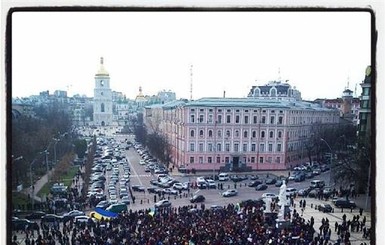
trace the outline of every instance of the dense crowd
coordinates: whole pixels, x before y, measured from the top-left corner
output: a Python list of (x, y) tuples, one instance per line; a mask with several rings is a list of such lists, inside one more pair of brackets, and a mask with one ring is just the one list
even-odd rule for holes
[(328, 244), (350, 244), (350, 233), (360, 229), (365, 229), (365, 235), (371, 232), (366, 230), (365, 221), (358, 216), (354, 217), (353, 221), (347, 220), (345, 214), (341, 224), (336, 223), (334, 232), (338, 232), (339, 240), (335, 243), (330, 243), (332, 228), (327, 219), (322, 219), (322, 224), (317, 234), (314, 225), (314, 219), (306, 220), (295, 210), (291, 216), (291, 225), (277, 228), (275, 224), (275, 218), (268, 218), (261, 207), (250, 205), (240, 208), (239, 206), (230, 204), (222, 208), (208, 209), (203, 204), (199, 207), (190, 205), (177, 208), (167, 208), (156, 210), (155, 214), (151, 214), (149, 210), (132, 211), (124, 212), (111, 221), (95, 221), (90, 218), (87, 223), (74, 224), (71, 220), (61, 226), (57, 223), (40, 225), (42, 230), (34, 234), (28, 233), (25, 245), (58, 244), (65, 244), (84, 245), (88, 244), (107, 245), (123, 245), (127, 244), (134, 245), (198, 245), (209, 244), (213, 245), (232, 244), (291, 244), (309, 244), (313, 245)]

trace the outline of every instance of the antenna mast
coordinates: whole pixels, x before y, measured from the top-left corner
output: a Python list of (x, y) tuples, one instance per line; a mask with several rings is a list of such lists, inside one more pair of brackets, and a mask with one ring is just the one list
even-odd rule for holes
[(190, 68), (190, 100), (194, 99), (193, 98), (193, 66), (191, 63)]

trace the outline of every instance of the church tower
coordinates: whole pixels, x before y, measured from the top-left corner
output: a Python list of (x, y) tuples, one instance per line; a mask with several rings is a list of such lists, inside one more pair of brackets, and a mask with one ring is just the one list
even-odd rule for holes
[(103, 62), (103, 57), (101, 57), (100, 62), (100, 67), (98, 71), (95, 75), (94, 101), (93, 106), (93, 117), (94, 125), (99, 126), (107, 126), (112, 125), (113, 116), (112, 93), (110, 86), (110, 80), (109, 73), (105, 70)]

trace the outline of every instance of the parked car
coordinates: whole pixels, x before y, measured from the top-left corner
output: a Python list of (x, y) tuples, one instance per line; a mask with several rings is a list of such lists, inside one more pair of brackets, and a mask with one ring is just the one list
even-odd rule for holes
[(23, 231), (27, 229), (39, 230), (39, 226), (37, 222), (28, 220), (29, 219), (21, 219), (17, 218), (12, 220), (12, 229), (18, 231)]
[(109, 206), (110, 206), (111, 203), (109, 201), (103, 200), (104, 201), (100, 201), (96, 206), (96, 208), (100, 208), (105, 209)]
[(263, 183), (262, 182), (261, 180), (255, 180), (251, 182), (247, 185), (250, 187), (255, 187)]
[(261, 197), (264, 198), (277, 198), (277, 195), (273, 193), (263, 193)]
[(160, 208), (169, 207), (171, 206), (171, 202), (168, 200), (161, 200), (156, 203), (155, 204), (155, 208)]
[(283, 180), (277, 180), (275, 184), (276, 187), (280, 187), (283, 183)]
[(238, 191), (234, 189), (230, 189), (222, 193), (223, 198), (224, 197), (228, 197), (235, 196), (238, 194)]
[(266, 190), (268, 187), (266, 184), (261, 184), (257, 185), (255, 189), (256, 189), (256, 191)]
[(320, 204), (322, 205), (318, 205), (318, 210), (321, 212), (327, 213), (328, 212), (332, 212), (333, 209), (331, 205), (327, 204)]
[(182, 183), (174, 183), (172, 187), (173, 189), (180, 190), (187, 190), (188, 188), (188, 186), (186, 184)]
[(112, 204), (105, 210), (110, 211), (116, 213), (120, 213), (124, 211), (127, 211), (127, 204), (123, 203), (114, 203), (116, 204)]
[(265, 202), (261, 199), (254, 200), (250, 199), (246, 199), (248, 200), (242, 200), (240, 203), (240, 207), (261, 207), (263, 206)]
[(47, 214), (41, 217), (41, 222), (50, 222), (48, 223), (55, 222), (61, 222), (62, 218), (63, 217), (55, 214)]
[(42, 219), (40, 218), (43, 217), (46, 213), (42, 211), (35, 211), (31, 213), (30, 213), (24, 217), (27, 219), (30, 220), (38, 219)]
[(299, 195), (297, 196), (306, 197), (310, 191), (310, 189), (308, 188), (303, 188), (305, 189), (300, 189), (297, 194)]
[(125, 196), (121, 198), (121, 202), (128, 205), (130, 204), (130, 200), (128, 196)]
[(355, 208), (356, 206), (355, 202), (344, 198), (340, 199), (338, 199), (334, 201), (335, 206), (341, 208)]
[(64, 223), (78, 216), (83, 216), (86, 214), (82, 211), (77, 210), (73, 210), (69, 212), (64, 214), (62, 218), (62, 222), (64, 222)]
[(296, 188), (292, 188), (290, 187), (286, 189), (286, 196), (295, 196), (297, 193), (297, 189)]
[(277, 180), (273, 178), (269, 178), (265, 180), (265, 184), (270, 185), (272, 185), (276, 183), (277, 181)]
[(191, 203), (203, 202), (205, 201), (205, 197), (202, 195), (194, 195), (190, 200)]

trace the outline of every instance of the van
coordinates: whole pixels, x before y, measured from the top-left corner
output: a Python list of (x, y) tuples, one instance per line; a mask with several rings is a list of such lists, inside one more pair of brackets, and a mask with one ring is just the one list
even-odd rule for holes
[(227, 173), (220, 173), (218, 176), (218, 180), (221, 181), (225, 181), (229, 180), (229, 174)]

